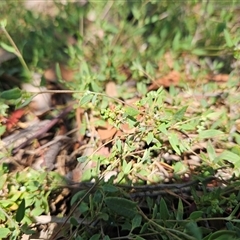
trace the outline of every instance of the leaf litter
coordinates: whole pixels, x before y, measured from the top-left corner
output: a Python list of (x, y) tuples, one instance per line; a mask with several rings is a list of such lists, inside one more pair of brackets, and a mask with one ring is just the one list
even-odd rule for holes
[[(181, 106), (186, 105), (188, 107), (183, 115), (188, 116), (190, 121), (194, 114), (198, 115), (203, 113), (202, 118), (200, 115), (200, 125), (197, 126), (199, 128), (196, 134), (196, 126), (187, 123), (187, 119), (185, 120), (187, 124), (180, 126), (188, 132), (184, 135), (181, 129), (169, 129), (168, 132), (172, 137), (168, 138), (167, 136), (161, 140), (162, 144), (166, 144), (166, 147), (169, 148), (168, 153), (172, 158), (166, 158), (166, 153), (162, 153), (161, 149), (151, 157), (153, 162), (157, 159), (170, 165), (180, 161), (194, 163), (195, 157), (198, 161), (202, 158), (195, 152), (202, 151), (206, 148), (203, 139), (210, 139), (213, 143), (217, 153), (234, 146), (234, 142), (224, 142), (224, 131), (226, 136), (226, 130), (230, 131), (225, 124), (238, 115), (231, 116), (231, 112), (227, 113), (228, 112), (227, 108), (231, 108), (231, 103), (229, 103), (229, 98), (224, 96), (224, 91), (217, 93), (212, 92), (204, 93), (200, 93), (200, 88), (198, 94), (193, 93), (186, 96), (186, 91), (179, 91), (177, 99), (174, 95), (173, 97), (167, 94), (167, 101), (174, 103), (178, 98), (181, 102)], [(91, 156), (98, 147), (97, 153), (101, 153), (107, 156), (111, 153), (111, 147), (116, 139), (120, 138), (124, 145), (125, 138), (132, 136), (133, 137), (139, 134), (132, 129), (138, 129), (133, 126), (129, 127), (129, 123), (124, 122), (124, 114), (127, 114), (130, 118), (130, 124), (131, 122), (131, 118), (137, 116), (139, 122), (141, 125), (141, 121), (146, 121), (144, 113), (148, 111), (148, 105), (144, 110), (144, 106), (141, 106), (141, 110), (136, 112), (132, 111), (130, 107), (125, 108), (125, 112), (123, 114), (119, 114), (120, 125), (117, 126), (106, 121), (105, 122), (105, 126), (94, 126), (94, 122), (96, 122), (96, 116), (93, 116), (93, 112), (87, 114), (88, 120), (87, 132), (82, 141), (81, 147), (85, 145), (88, 150), (87, 156)], [(28, 145), (32, 148), (30, 139), (31, 141), (37, 137), (29, 137), (27, 134), (28, 128), (30, 133), (34, 133), (31, 126), (21, 131), (17, 134), (23, 135), (22, 144), (17, 144), (10, 140), (11, 144), (7, 139), (11, 137), (11, 134), (7, 137), (3, 138), (4, 147), (8, 146), (13, 148), (14, 153)], [(156, 139), (149, 140), (146, 145), (143, 141), (141, 146), (142, 139), (135, 138), (135, 141), (140, 141), (138, 147), (134, 147), (134, 152), (140, 152), (132, 159), (136, 164), (143, 154), (139, 153), (150, 146), (150, 142), (159, 141)], [(185, 141), (185, 140), (189, 141), (199, 137), (199, 141), (192, 145), (193, 149), (186, 149), (183, 151), (178, 140)], [(55, 134), (48, 131), (55, 125), (59, 126), (60, 122), (65, 120), (61, 117), (55, 117), (56, 121), (43, 132), (38, 135), (44, 138), (43, 134), (55, 136)], [(156, 119), (148, 119), (148, 125), (144, 128), (151, 130), (151, 124), (153, 127), (157, 118), (165, 115), (165, 112), (159, 114)], [(6, 123), (8, 129), (11, 124), (15, 124), (18, 120), (13, 113)], [(231, 136), (238, 134), (238, 125), (234, 128), (234, 122), (232, 122)], [(167, 103), (165, 103), (166, 107), (163, 111), (169, 111), (176, 108), (176, 106), (171, 106)], [(164, 182), (172, 181), (173, 179), (166, 178), (165, 173), (164, 178), (159, 178)], [(204, 114), (206, 107), (209, 107), (210, 111), (208, 115)], [(15, 113), (21, 113), (21, 117), (24, 110), (19, 110)], [(105, 147), (106, 141), (110, 141), (109, 146)], [(21, 138), (14, 135), (14, 141)], [(188, 168), (186, 168), (186, 174), (191, 174)], [(172, 87), (172, 80), (169, 80), (169, 86)], [(153, 167), (152, 163), (148, 163), (149, 167)], [(204, 107), (201, 107), (201, 102), (204, 102)], [(223, 122), (216, 120), (220, 119), (223, 118)], [(59, 144), (58, 151), (60, 152), (61, 148)], [(170, 145), (173, 147), (174, 151), (172, 152)], [(194, 154), (188, 155), (192, 150)], [(51, 169), (57, 169), (53, 165)], [(158, 168), (158, 172), (161, 176), (161, 172)], [(168, 171), (170, 170), (163, 167), (163, 169)], [(65, 128), (70, 128), (66, 124)], [(20, 132), (24, 130), (24, 135)], [(73, 142), (78, 140), (73, 138)], [(94, 146), (90, 148), (86, 146), (90, 146), (89, 145)], [(188, 166), (192, 169), (196, 167)], [(150, 179), (146, 180), (153, 183)], [(174, 173), (173, 169), (170, 175)], [(217, 128), (210, 130), (212, 127)], [(229, 94), (229, 90), (227, 90), (227, 94)], [(212, 117), (208, 116), (212, 113)], [(83, 114), (81, 118), (85, 118)], [(199, 165), (199, 163), (195, 163), (195, 165)], [(153, 172), (156, 170), (152, 170), (149, 172)], [(112, 83), (112, 88), (115, 88)], [(121, 117), (123, 121), (121, 124)], [(40, 122), (46, 120), (39, 120)], [(72, 149), (70, 146), (68, 150)], [(50, 151), (49, 149), (45, 154)], [(82, 152), (83, 155), (87, 154)], [(232, 93), (236, 95), (238, 93)], [(215, 118), (213, 114), (217, 116)], [(100, 149), (106, 149), (103, 151)], [(168, 77), (166, 77), (167, 82)], [(45, 126), (47, 125), (43, 122)], [(52, 155), (57, 155), (57, 153)]]
[[(113, 119), (107, 115), (107, 119), (102, 118), (100, 114), (88, 109), (86, 113), (84, 109), (79, 110), (69, 107), (55, 116), (51, 113), (52, 119), (46, 120), (44, 116), (39, 118), (36, 123), (26, 122), (26, 128), (21, 130), (17, 125), (20, 118), (25, 117), (27, 120), (27, 108), (17, 110), (10, 115), (5, 123), (7, 128), (10, 132), (2, 138), (1, 148), (13, 153), (13, 157), (3, 160), (15, 164), (15, 173), (24, 162), (24, 167), (32, 167), (38, 170), (55, 171), (62, 175), (71, 184), (85, 181), (90, 182), (96, 177), (113, 178), (115, 184), (130, 185), (134, 192), (129, 194), (134, 198), (148, 195), (155, 196), (167, 193), (162, 190), (158, 191), (149, 188), (154, 185), (157, 189), (159, 184), (180, 184), (184, 182), (191, 183), (195, 175), (204, 174), (204, 168), (212, 167), (215, 172), (215, 176), (225, 181), (231, 179), (233, 175), (239, 176), (239, 158), (236, 154), (236, 162), (233, 158), (235, 155), (223, 155), (238, 145), (235, 141), (239, 142), (238, 106), (231, 107), (235, 95), (237, 98), (237, 88), (216, 91), (216, 90), (205, 92), (200, 88), (196, 89), (192, 92), (187, 92), (178, 87), (179, 82), (174, 82), (174, 94), (169, 90), (163, 90), (165, 97), (161, 101), (161, 107), (155, 112), (155, 116), (148, 115), (151, 105), (147, 102), (136, 108), (142, 98), (127, 99), (131, 106), (122, 105), (118, 112), (114, 103), (110, 103), (112, 110), (109, 114), (114, 113)], [(163, 83), (159, 80), (158, 85), (173, 88), (172, 79), (167, 75)], [(106, 88), (111, 97), (116, 97), (116, 85), (112, 83)], [(73, 128), (74, 119), (68, 116), (70, 111), (79, 115), (77, 128)], [(64, 193), (62, 198), (51, 205), (52, 211), (58, 203), (65, 204), (64, 199), (72, 192)], [(85, 123), (85, 133), (79, 137), (79, 128)], [(214, 183), (213, 179), (207, 183), (209, 187), (219, 186), (219, 182)], [(129, 168), (120, 164), (125, 158)], [(150, 85), (148, 94), (156, 93), (152, 92), (153, 85)], [(79, 158), (87, 157), (83, 162), (78, 162)], [(213, 146), (212, 154), (209, 149), (209, 143)], [(126, 172), (120, 179), (120, 172)], [(65, 132), (61, 133), (61, 127), (65, 128)], [(142, 186), (141, 190), (136, 189), (138, 185)], [(157, 84), (153, 88), (158, 91)], [(21, 151), (21, 158), (17, 153)], [(170, 120), (172, 125), (167, 126)], [(95, 123), (100, 120), (100, 125)], [(176, 189), (175, 194), (180, 194)], [(67, 119), (71, 119), (71, 125)], [(118, 147), (117, 141), (121, 141)], [(187, 106), (183, 110), (182, 106)], [(38, 130), (34, 130), (37, 126)]]

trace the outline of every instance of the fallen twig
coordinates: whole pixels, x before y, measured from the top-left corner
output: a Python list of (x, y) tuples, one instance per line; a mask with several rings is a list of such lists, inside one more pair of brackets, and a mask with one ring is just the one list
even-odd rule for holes
[(26, 146), (33, 140), (39, 137), (45, 133), (50, 129), (63, 117), (72, 110), (72, 105), (71, 105), (66, 108), (56, 117), (48, 122), (48, 124), (40, 128), (30, 136), (27, 140), (23, 142), (17, 147), (16, 147), (12, 150), (12, 154), (16, 154), (18, 151)]

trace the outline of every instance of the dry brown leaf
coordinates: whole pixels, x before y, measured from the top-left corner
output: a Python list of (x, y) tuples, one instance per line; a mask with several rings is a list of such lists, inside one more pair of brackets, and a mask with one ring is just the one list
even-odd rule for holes
[(93, 161), (90, 160), (90, 161), (82, 163), (78, 163), (77, 167), (72, 171), (72, 180), (75, 182), (80, 182), (82, 178), (83, 173), (87, 170), (93, 168), (95, 168), (97, 165), (97, 163)]
[(237, 119), (235, 123), (236, 130), (239, 132), (240, 132), (240, 119)]
[(16, 126), (20, 119), (21, 118), (22, 118), (25, 113), (25, 110), (21, 109), (17, 109), (19, 110), (16, 110), (12, 113), (11, 114), (7, 120), (6, 121), (6, 126), (8, 131), (9, 131), (15, 126)]
[(151, 84), (148, 88), (149, 91), (153, 90), (157, 90), (158, 88), (162, 86), (167, 87), (171, 86), (172, 85), (176, 86), (179, 82), (180, 81), (180, 77), (181, 77), (179, 72), (175, 71), (171, 71), (171, 72), (167, 74), (167, 75), (163, 77), (158, 79)]
[(129, 134), (133, 133), (137, 130), (135, 128), (131, 128), (130, 129), (129, 124), (125, 123), (123, 124), (122, 124), (120, 128), (122, 132)]
[(227, 74), (216, 74), (218, 75), (210, 76), (209, 75), (208, 80), (219, 82), (227, 82), (229, 79), (229, 75)]
[(107, 122), (105, 127), (99, 127), (97, 130), (99, 136), (102, 141), (108, 140), (112, 139), (115, 134), (116, 134), (117, 130), (116, 128), (112, 126), (108, 123)]
[(111, 81), (107, 83), (106, 86), (106, 94), (111, 97), (116, 97), (118, 96), (117, 89), (115, 82)]
[[(165, 62), (170, 69), (173, 69), (174, 64), (174, 60), (173, 57), (170, 52), (166, 52), (164, 55), (164, 58)], [(161, 67), (160, 65), (159, 68)]]
[(109, 149), (110, 148), (104, 146), (100, 148), (96, 153), (96, 154), (101, 155), (105, 157), (109, 157), (110, 154)]

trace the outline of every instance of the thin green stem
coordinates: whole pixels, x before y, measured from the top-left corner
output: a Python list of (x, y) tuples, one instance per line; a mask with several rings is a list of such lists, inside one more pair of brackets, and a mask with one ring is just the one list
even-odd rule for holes
[[(27, 92), (31, 94), (35, 94), (52, 93), (73, 93), (71, 94), (77, 93), (82, 94), (86, 94), (86, 91), (84, 92), (85, 91), (69, 90), (46, 90), (44, 91), (39, 92), (35, 91)], [(132, 108), (137, 109), (134, 105), (126, 103), (126, 102), (118, 98), (112, 97), (108, 95), (103, 93), (99, 93), (91, 91), (87, 91), (89, 94), (98, 95), (104, 97), (106, 97), (115, 101), (118, 102), (122, 103), (124, 105), (128, 106)]]
[(157, 229), (159, 229), (161, 231), (170, 235), (175, 239), (179, 240), (183, 239), (183, 238), (178, 237), (178, 235), (182, 235), (181, 236), (185, 238), (184, 239), (189, 240), (193, 240), (195, 239), (190, 236), (186, 234), (175, 229), (172, 229), (164, 227), (160, 225), (151, 219), (148, 218), (138, 206), (138, 208), (139, 212), (146, 221), (147, 221), (153, 226)]
[(14, 227), (18, 228), (18, 224), (15, 222), (14, 223), (13, 219), (4, 211), (5, 210), (0, 207), (0, 211), (9, 221)]
[(11, 44), (15, 50), (15, 53), (22, 65), (29, 74), (31, 75), (31, 73), (25, 61), (24, 60), (22, 55), (18, 48), (14, 42), (12, 38), (8, 32), (5, 28), (6, 27), (1, 26), (1, 28), (4, 33)]

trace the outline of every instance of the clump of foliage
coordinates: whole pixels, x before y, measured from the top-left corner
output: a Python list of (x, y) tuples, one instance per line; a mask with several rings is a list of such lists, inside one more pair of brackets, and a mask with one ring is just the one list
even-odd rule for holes
[(34, 217), (40, 215), (44, 213), (46, 214), (50, 211), (49, 204), (49, 195), (55, 191), (62, 180), (60, 176), (59, 176), (53, 172), (42, 172), (36, 171), (32, 169), (24, 169), (23, 171), (14, 173), (10, 173), (11, 166), (7, 164), (2, 164), (0, 171), (1, 190), (0, 211), (0, 216), (1, 226), (0, 237), (4, 238), (8, 236), (12, 239), (17, 239), (18, 236), (24, 233), (27, 234), (31, 234), (35, 232), (28, 227), (35, 221)]

